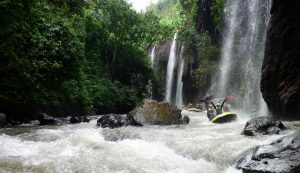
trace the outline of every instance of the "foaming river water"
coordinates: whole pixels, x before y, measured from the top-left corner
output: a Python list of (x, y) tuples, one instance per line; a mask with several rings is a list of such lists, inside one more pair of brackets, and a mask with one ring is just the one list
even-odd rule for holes
[(79, 173), (88, 173), (92, 172), (99, 173), (220, 173), (242, 172), (235, 169), (231, 166), (235, 158), (243, 151), (253, 146), (257, 145), (266, 144), (280, 137), (293, 133), (293, 131), (300, 128), (300, 122), (283, 122), (289, 129), (278, 135), (254, 137), (246, 137), (240, 134), (244, 127), (246, 120), (240, 120), (234, 123), (222, 124), (213, 124), (208, 121), (205, 113), (194, 113), (185, 111), (182, 113), (189, 116), (191, 120), (189, 125), (159, 126), (127, 127), (116, 129), (106, 129), (96, 128), (96, 120), (86, 123), (73, 125), (36, 127), (22, 127), (11, 129), (0, 129), (0, 172), (49, 172), (58, 173), (62, 172)]

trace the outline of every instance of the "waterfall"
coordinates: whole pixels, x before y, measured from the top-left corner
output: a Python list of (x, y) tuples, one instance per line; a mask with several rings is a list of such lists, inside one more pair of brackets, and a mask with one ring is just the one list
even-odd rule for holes
[(172, 89), (174, 77), (174, 71), (176, 56), (176, 44), (177, 32), (176, 32), (173, 39), (171, 46), (168, 62), (167, 68), (166, 85), (166, 91), (165, 100), (170, 103), (172, 103)]
[[(155, 67), (154, 60), (155, 62), (155, 55), (156, 43), (149, 52), (150, 59), (153, 67)], [(150, 98), (153, 99), (153, 87), (152, 89), (153, 85), (151, 81), (149, 81), (149, 87), (148, 91), (150, 94)]]
[(217, 95), (221, 96), (230, 95), (235, 95), (235, 105), (242, 109), (242, 111), (249, 113), (258, 113), (265, 114), (267, 113), (267, 109), (261, 94), (260, 88), (261, 68), (264, 55), (264, 47), (266, 35), (266, 29), (270, 16), (270, 9), (271, 1), (251, 0), (244, 1), (238, 0), (228, 0), (225, 5), (224, 13), (225, 17), (225, 25), (223, 37), (223, 41), (221, 55), (220, 70)]
[(178, 76), (177, 77), (177, 84), (176, 91), (177, 89), (176, 96), (175, 104), (178, 106), (183, 106), (183, 102), (182, 91), (183, 84), (182, 79), (184, 67), (184, 63), (185, 63), (183, 55), (184, 47), (182, 44), (180, 51), (179, 62), (178, 74), (177, 72)]
[(151, 50), (150, 56), (152, 64), (154, 64), (155, 56), (155, 50), (156, 46), (155, 44)]

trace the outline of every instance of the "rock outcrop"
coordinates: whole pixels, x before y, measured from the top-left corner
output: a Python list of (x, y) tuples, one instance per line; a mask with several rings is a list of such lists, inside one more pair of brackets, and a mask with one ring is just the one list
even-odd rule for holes
[(142, 105), (136, 108), (136, 109), (129, 113), (129, 115), (132, 115), (134, 119), (138, 122), (143, 124), (160, 125), (165, 125), (182, 124), (186, 124), (190, 121), (188, 117), (183, 118), (181, 114), (181, 110), (173, 106), (166, 102), (158, 102), (153, 100), (145, 99)]
[(127, 126), (141, 126), (143, 125), (139, 123), (135, 121), (135, 120), (131, 115), (127, 115), (127, 116), (122, 115), (108, 114), (110, 115), (105, 115), (98, 119), (97, 121), (97, 125), (98, 127), (107, 128), (117, 128)]
[(259, 146), (252, 148), (240, 155), (236, 162), (236, 167), (243, 170), (243, 173), (283, 173), (295, 173), (300, 172), (300, 131), (293, 134), (279, 139), (275, 141), (268, 145)]
[(282, 119), (293, 120), (300, 119), (300, 63), (299, 59), (300, 55), (300, 9), (300, 1), (296, 0), (273, 0), (273, 3), (271, 11), (271, 19), (269, 25), (267, 36), (264, 61), (262, 69), (261, 86), (261, 90), (264, 98), (271, 112), (275, 118)]
[(38, 117), (38, 119), (40, 123), (40, 125), (55, 125), (62, 124), (62, 123), (53, 117), (50, 116), (44, 113), (40, 113)]
[(267, 135), (278, 134), (283, 130), (287, 129), (286, 128), (282, 123), (281, 121), (277, 120), (277, 121), (272, 119), (271, 117), (258, 117), (252, 119), (247, 122), (243, 132), (241, 133), (247, 136)]

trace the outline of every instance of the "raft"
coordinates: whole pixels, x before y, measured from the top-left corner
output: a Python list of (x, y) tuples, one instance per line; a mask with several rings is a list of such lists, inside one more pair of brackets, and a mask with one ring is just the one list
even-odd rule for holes
[(237, 117), (237, 114), (236, 114), (232, 112), (222, 112), (224, 113), (215, 116), (211, 121), (211, 122), (216, 123), (224, 123), (228, 122), (235, 121)]

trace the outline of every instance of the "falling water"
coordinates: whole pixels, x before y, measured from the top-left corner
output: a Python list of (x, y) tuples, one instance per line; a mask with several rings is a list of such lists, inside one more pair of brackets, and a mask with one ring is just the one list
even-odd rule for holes
[(174, 71), (176, 56), (176, 44), (177, 32), (176, 32), (173, 39), (170, 51), (168, 63), (167, 68), (166, 85), (166, 93), (165, 100), (170, 103), (172, 103), (172, 90), (174, 75)]
[(221, 54), (220, 73), (218, 85), (218, 95), (223, 96), (231, 94), (235, 96), (235, 105), (242, 109), (245, 112), (266, 114), (266, 105), (263, 101), (259, 87), (260, 85), (261, 69), (264, 53), (264, 46), (266, 35), (266, 28), (271, 14), (269, 14), (271, 3), (270, 1), (252, 0), (243, 1), (237, 0), (227, 0), (224, 11), (225, 17), (225, 26), (224, 30), (222, 51)]
[(152, 65), (154, 63), (155, 57), (155, 51), (156, 45), (154, 45), (151, 51), (150, 57), (151, 59)]
[[(155, 53), (156, 45), (154, 45), (151, 50), (150, 52), (149, 50), (149, 53), (151, 61), (153, 67), (155, 67), (154, 60), (155, 62)], [(150, 98), (153, 99), (153, 87), (152, 89), (153, 85), (151, 81), (149, 81), (149, 86), (148, 91), (150, 94)]]
[(184, 63), (185, 63), (183, 55), (184, 47), (182, 44), (180, 51), (179, 62), (178, 74), (177, 79), (177, 84), (176, 91), (177, 89), (176, 96), (176, 100), (175, 104), (178, 106), (182, 106), (183, 104), (182, 90), (183, 84), (182, 79), (184, 67)]

